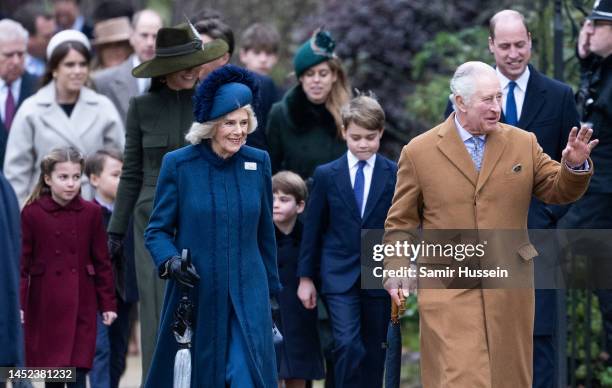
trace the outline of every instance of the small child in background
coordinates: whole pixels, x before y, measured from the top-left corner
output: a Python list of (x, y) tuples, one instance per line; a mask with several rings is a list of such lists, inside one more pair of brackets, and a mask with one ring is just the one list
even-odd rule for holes
[(282, 171), (272, 176), (273, 200), (273, 219), (276, 231), (277, 251), (277, 258), (280, 278), (283, 288), (278, 297), (280, 312), (280, 318), (277, 323), (284, 340), (277, 348), (277, 364), (279, 372), (279, 387), (292, 388), (305, 388), (307, 380), (323, 379), (324, 375), (323, 362), (317, 328), (318, 319), (316, 310), (309, 310), (305, 308), (297, 297), (298, 279), (296, 275), (299, 250), (303, 227), (297, 216), (304, 211), (307, 194), (306, 184), (299, 175), (289, 171)]
[[(129, 227), (123, 242), (123, 253), (117, 257), (111, 257), (115, 278), (115, 284), (118, 318), (108, 329), (102, 322), (102, 317), (98, 316), (97, 328), (96, 351), (92, 369), (89, 375), (91, 388), (117, 388), (121, 377), (125, 369), (129, 338), (131, 327), (131, 311), (137, 307), (138, 295), (135, 271), (132, 227)], [(94, 202), (101, 206), (104, 226), (107, 227), (112, 213), (123, 164), (123, 154), (118, 150), (106, 149), (99, 151), (88, 157), (85, 163), (85, 173), (95, 191)]]
[[(100, 207), (80, 198), (81, 177), (84, 164), (83, 158), (76, 149), (69, 147), (54, 150), (42, 160), (40, 178), (22, 212), (21, 302), (25, 336), (26, 366), (37, 367), (76, 367), (76, 382), (67, 386), (86, 388), (86, 371), (91, 368), (95, 350), (97, 312), (101, 312), (104, 325), (110, 326), (117, 316), (113, 282), (113, 276)], [(46, 388), (63, 387), (64, 383), (47, 383)]]
[(278, 56), (280, 36), (277, 30), (271, 25), (260, 23), (255, 23), (250, 26), (243, 32), (240, 42), (241, 46), (240, 53), (240, 60), (247, 69), (258, 73), (262, 75), (270, 76), (272, 69), (276, 64), (278, 60)]

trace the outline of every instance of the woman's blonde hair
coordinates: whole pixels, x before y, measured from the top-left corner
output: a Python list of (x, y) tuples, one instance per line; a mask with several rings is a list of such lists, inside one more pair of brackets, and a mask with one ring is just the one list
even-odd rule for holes
[(45, 176), (50, 176), (58, 163), (71, 162), (79, 164), (81, 168), (81, 172), (83, 171), (85, 162), (83, 157), (79, 151), (72, 147), (66, 147), (64, 148), (58, 148), (54, 149), (42, 159), (40, 166), (40, 174), (39, 179), (31, 194), (26, 201), (25, 205), (30, 204), (38, 199), (43, 195), (47, 195), (51, 193), (51, 190), (45, 181)]
[[(226, 115), (217, 119), (202, 123), (196, 122), (193, 123), (185, 137), (188, 142), (194, 145), (199, 144), (204, 139), (209, 139), (213, 137), (217, 128), (225, 118), (228, 115)], [(247, 134), (254, 132), (258, 124), (256, 116), (251, 105), (250, 104), (237, 109), (245, 109), (248, 115), (249, 125), (248, 124)]]
[(341, 109), (351, 98), (351, 94), (350, 83), (341, 62), (339, 58), (335, 57), (327, 61), (327, 62), (331, 70), (336, 76), (336, 80), (332, 86), (332, 88), (325, 103), (326, 108), (332, 115), (336, 125), (338, 137), (342, 137), (342, 124)]

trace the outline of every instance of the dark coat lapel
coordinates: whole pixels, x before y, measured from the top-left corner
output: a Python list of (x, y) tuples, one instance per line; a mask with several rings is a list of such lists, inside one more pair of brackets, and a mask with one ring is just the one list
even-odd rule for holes
[(386, 186), (390, 173), (390, 169), (388, 163), (379, 155), (377, 155), (372, 176), (372, 180), (370, 186), (363, 219), (364, 223), (368, 218), (375, 207)]
[(361, 216), (358, 210), (350, 179), (350, 175), (348, 167), (348, 162), (346, 154), (336, 161), (332, 167), (334, 171), (334, 175), (333, 179), (337, 187), (341, 197), (345, 201), (347, 208), (356, 219), (361, 223)]
[(32, 95), (36, 92), (37, 86), (38, 78), (26, 72), (22, 75), (22, 81), (20, 89), (19, 102), (18, 100), (17, 109), (23, 101)]
[(527, 128), (538, 115), (544, 104), (546, 97), (546, 89), (541, 87), (541, 76), (530, 64), (529, 68), (530, 74), (524, 101), (522, 107), (521, 117), (517, 125), (520, 128)]

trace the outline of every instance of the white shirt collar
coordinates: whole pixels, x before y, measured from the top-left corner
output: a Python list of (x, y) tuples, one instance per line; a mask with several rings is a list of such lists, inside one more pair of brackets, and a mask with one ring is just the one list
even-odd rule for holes
[[(455, 112), (455, 116), (454, 118), (455, 124), (461, 138), (462, 142), (464, 142), (473, 137), (473, 135), (468, 132), (465, 128), (463, 128), (458, 119), (458, 116)], [(486, 135), (484, 133), (483, 135), (479, 135), (476, 137), (478, 137), (484, 141), (486, 139)]]
[(114, 203), (109, 203), (105, 202), (96, 192), (95, 196), (94, 196), (99, 205), (105, 208), (111, 212), (113, 211), (114, 207)]
[(72, 27), (70, 28), (79, 31), (82, 29), (85, 23), (84, 17), (82, 15), (78, 15), (75, 20)]
[(138, 66), (142, 63), (136, 54), (133, 54), (132, 56), (132, 60), (133, 66), (134, 68)]
[[(518, 87), (525, 93), (527, 86), (530, 74), (529, 66), (527, 66), (524, 71), (519, 78), (515, 81)], [(501, 85), (502, 90), (507, 89), (508, 85), (511, 80), (504, 75), (500, 72), (499, 67), (496, 67), (496, 72)]]
[[(349, 151), (348, 150), (347, 155), (349, 169), (357, 165), (359, 161), (359, 159)], [(374, 167), (375, 162), (376, 158), (376, 154), (373, 154), (370, 158), (366, 160), (368, 166), (373, 167)]]

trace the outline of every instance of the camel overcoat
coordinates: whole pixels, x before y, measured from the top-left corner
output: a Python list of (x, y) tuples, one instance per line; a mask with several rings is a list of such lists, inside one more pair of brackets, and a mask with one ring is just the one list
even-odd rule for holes
[[(590, 172), (577, 172), (549, 158), (538, 144), (534, 134), (500, 123), (495, 131), (487, 135), (481, 171), (477, 172), (455, 125), (453, 113), (444, 123), (415, 138), (402, 150), (393, 202), (385, 224), (385, 243), (394, 243), (394, 230), (422, 229), (470, 229), (474, 230), (527, 229), (527, 215), (532, 195), (547, 203), (564, 204), (577, 200), (586, 190), (593, 171), (593, 163), (589, 160)], [(420, 289), (418, 293), (421, 337), (421, 377), (424, 388), (469, 387), (505, 388), (532, 387), (532, 342), (534, 307), (534, 294), (532, 288), (480, 289)], [(527, 240), (517, 244), (515, 252), (504, 257), (526, 274), (533, 275), (533, 258), (538, 254)], [(401, 261), (385, 260), (385, 269), (394, 269)]]

